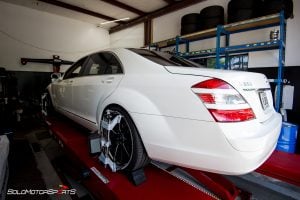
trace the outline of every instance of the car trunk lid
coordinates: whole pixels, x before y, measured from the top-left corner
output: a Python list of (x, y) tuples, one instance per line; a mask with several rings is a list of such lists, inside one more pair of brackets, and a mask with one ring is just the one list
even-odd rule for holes
[(185, 75), (198, 76), (203, 76), (208, 78), (217, 78), (227, 82), (237, 90), (244, 98), (248, 103), (253, 110), (257, 119), (261, 122), (268, 120), (274, 112), (272, 95), (269, 83), (265, 75), (257, 73), (236, 71), (228, 70), (222, 70), (202, 68), (185, 67), (171, 66), (165, 66), (166, 70), (173, 74)]

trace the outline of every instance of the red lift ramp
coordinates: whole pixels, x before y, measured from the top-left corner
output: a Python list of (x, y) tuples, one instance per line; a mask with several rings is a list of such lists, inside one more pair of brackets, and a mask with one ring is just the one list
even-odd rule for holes
[[(125, 174), (118, 172), (112, 172), (109, 168), (105, 168), (99, 161), (98, 157), (93, 157), (89, 154), (88, 139), (88, 134), (77, 128), (73, 123), (66, 120), (60, 120), (53, 118), (48, 118), (46, 121), (53, 135), (61, 145), (69, 157), (77, 163), (90, 171), (88, 178), (82, 180), (81, 182), (96, 199), (117, 199), (148, 200), (159, 199), (168, 200), (166, 199), (179, 200), (186, 199), (190, 200), (194, 199), (209, 200), (219, 199), (230, 200), (234, 200), (238, 196), (242, 199), (250, 199), (251, 194), (247, 193), (247, 195), (237, 188), (229, 181), (220, 175), (173, 166), (165, 168), (158, 162), (154, 162), (145, 168), (144, 172), (147, 180), (141, 184), (137, 186), (130, 182)], [(178, 170), (184, 171), (187, 176), (181, 176)], [(192, 176), (193, 182), (189, 181), (188, 176)], [(197, 186), (196, 182), (200, 182)], [(177, 174), (175, 172), (177, 168)]]
[(279, 151), (275, 150), (268, 160), (260, 167), (256, 170), (256, 171), (267, 176), (269, 176), (297, 186), (300, 186), (300, 155), (298, 154), (293, 154)]

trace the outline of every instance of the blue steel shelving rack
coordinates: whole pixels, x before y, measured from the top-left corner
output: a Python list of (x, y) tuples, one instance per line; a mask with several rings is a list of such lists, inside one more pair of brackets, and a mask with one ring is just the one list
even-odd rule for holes
[[(277, 49), (279, 50), (278, 68), (278, 73), (277, 78), (274, 82), (277, 84), (275, 108), (278, 113), (280, 111), (281, 103), (282, 98), (281, 98), (283, 82), (283, 75), (285, 63), (286, 20), (284, 16), (284, 11), (280, 12), (281, 13), (261, 17), (230, 24), (224, 25), (220, 25), (215, 28), (186, 35), (180, 36), (151, 44), (151, 47), (155, 47), (159, 49), (172, 46), (175, 46), (175, 51), (176, 55), (188, 58), (202, 58), (210, 56), (216, 56), (216, 69), (230, 69), (228, 63), (229, 59), (229, 55), (233, 53), (241, 53), (246, 52), (270, 50)], [(266, 41), (248, 44), (245, 44), (230, 46), (230, 36), (231, 34), (270, 27), (274, 27), (275, 26), (279, 26), (280, 32), (278, 40), (274, 41)], [(216, 48), (212, 49), (194, 51), (190, 51), (190, 42), (201, 40), (216, 37)], [(185, 52), (180, 52), (178, 47), (182, 44), (186, 45), (185, 46)], [(221, 56), (225, 56), (225, 65), (222, 65), (220, 61)], [(225, 36), (225, 45), (223, 48), (221, 45), (221, 38)]]

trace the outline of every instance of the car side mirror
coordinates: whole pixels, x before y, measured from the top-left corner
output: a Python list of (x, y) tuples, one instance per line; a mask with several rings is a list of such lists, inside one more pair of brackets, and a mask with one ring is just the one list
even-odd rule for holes
[(62, 74), (60, 73), (52, 73), (51, 76), (51, 82), (54, 82), (62, 80)]

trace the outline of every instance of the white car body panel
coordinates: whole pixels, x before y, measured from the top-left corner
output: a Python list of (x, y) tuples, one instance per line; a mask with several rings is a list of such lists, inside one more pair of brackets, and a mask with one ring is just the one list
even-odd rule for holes
[(102, 104), (105, 99), (112, 93), (119, 83), (123, 76), (124, 75), (110, 75), (92, 76), (88, 76), (84, 77), (74, 78), (73, 84), (72, 86), (73, 102), (71, 113), (75, 113), (84, 118), (96, 124), (96, 119), (95, 117), (97, 113), (98, 104)]
[[(281, 118), (277, 113), (274, 117), (268, 124), (255, 128), (257, 121), (248, 121), (241, 124), (233, 124), (227, 123), (228, 126), (224, 128), (213, 122), (202, 121), (178, 118), (160, 116), (137, 114), (133, 113), (132, 115), (136, 120), (136, 124), (139, 130), (144, 133), (143, 141), (147, 141), (145, 144), (149, 156), (161, 161), (191, 168), (198, 169), (218, 173), (233, 175), (245, 174), (254, 170), (264, 162), (270, 155), (276, 146), (278, 133), (281, 127)], [(256, 131), (262, 128), (265, 130), (257, 132)], [(245, 129), (242, 134), (240, 129)], [(234, 137), (228, 138), (227, 135), (233, 136)], [(241, 144), (238, 146), (234, 145)]]
[[(267, 159), (274, 149), (280, 132), (281, 124), (281, 116), (274, 111), (270, 86), (265, 76), (257, 73), (240, 72), (199, 68), (169, 66), (165, 67), (155, 63), (126, 49), (113, 49), (112, 51), (123, 64), (123, 75), (108, 75), (77, 77), (73, 79), (71, 95), (70, 93), (68, 80), (57, 81), (49, 86), (49, 90), (56, 109), (82, 125), (94, 131), (99, 127), (101, 117), (105, 108), (112, 104), (117, 104), (124, 108), (132, 118), (138, 130), (147, 152), (150, 158), (191, 168), (226, 174), (243, 174), (253, 171)], [(248, 121), (231, 123), (224, 123), (216, 122), (206, 107), (191, 88), (195, 84), (212, 78), (216, 78), (224, 80), (235, 88), (245, 99), (255, 114), (256, 118)], [(263, 89), (267, 95), (269, 107), (263, 110), (257, 93)]]
[(62, 109), (68, 111), (71, 109), (72, 101), (72, 80), (62, 80), (57, 82), (51, 86), (52, 88), (53, 94), (52, 98), (54, 99), (53, 103)]

